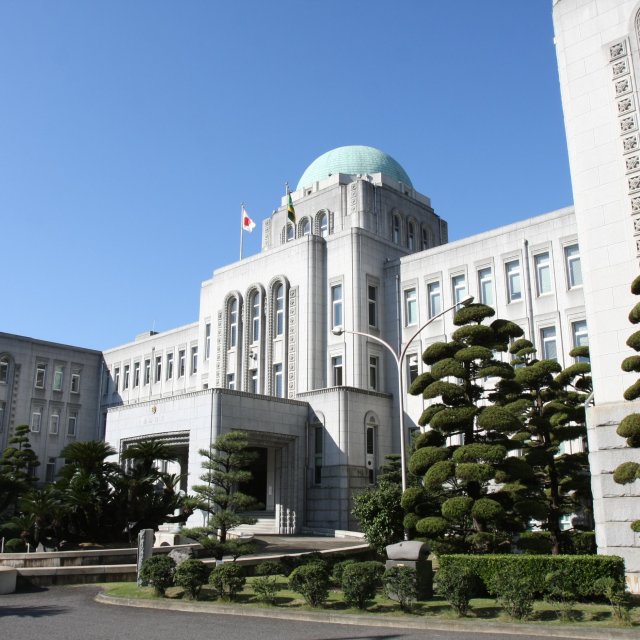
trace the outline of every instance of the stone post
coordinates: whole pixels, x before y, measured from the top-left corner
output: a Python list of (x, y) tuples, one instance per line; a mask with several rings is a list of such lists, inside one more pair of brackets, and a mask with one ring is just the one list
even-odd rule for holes
[(143, 562), (152, 556), (153, 543), (154, 539), (154, 529), (144, 529), (139, 532), (138, 537), (137, 571), (137, 585), (142, 586), (140, 575)]

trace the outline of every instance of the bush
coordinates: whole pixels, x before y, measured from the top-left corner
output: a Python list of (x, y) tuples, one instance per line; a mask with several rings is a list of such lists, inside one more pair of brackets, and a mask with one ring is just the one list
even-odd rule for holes
[(572, 609), (576, 602), (574, 586), (572, 576), (564, 569), (547, 574), (545, 578), (546, 586), (546, 592), (545, 599), (555, 607), (560, 619), (564, 622), (569, 622), (572, 618)]
[(268, 604), (274, 604), (276, 599), (277, 594), (281, 587), (278, 582), (277, 578), (275, 574), (267, 574), (256, 577), (253, 581), (252, 586), (255, 594), (258, 601)]
[(413, 603), (417, 598), (417, 590), (416, 571), (412, 567), (397, 565), (388, 568), (384, 573), (382, 578), (385, 594), (391, 599), (398, 601), (402, 610), (406, 611), (410, 610)]
[(164, 596), (166, 589), (173, 585), (174, 578), (174, 574), (176, 566), (175, 561), (167, 555), (155, 555), (143, 561), (140, 573), (140, 578), (143, 585), (152, 585), (157, 596)]
[(476, 591), (477, 577), (469, 567), (463, 567), (461, 571), (455, 571), (450, 568), (441, 568), (436, 574), (435, 581), (435, 589), (437, 593), (447, 601), (458, 615), (462, 616), (466, 615), (469, 609), (470, 600), (474, 595)]
[(302, 595), (307, 603), (313, 607), (318, 607), (324, 605), (328, 597), (329, 585), (329, 580), (328, 571), (321, 565), (317, 563), (311, 563), (297, 567), (290, 575), (289, 580), (289, 585), (292, 590)]
[(530, 576), (514, 573), (511, 567), (504, 565), (495, 571), (488, 586), (490, 593), (495, 596), (499, 603), (513, 619), (521, 620), (529, 618), (533, 611), (535, 596), (533, 581)]
[(277, 575), (282, 574), (282, 567), (279, 562), (273, 561), (264, 561), (255, 566), (255, 575), (260, 576), (273, 576)]
[(208, 570), (205, 564), (199, 560), (193, 559), (187, 559), (177, 566), (174, 575), (175, 584), (183, 588), (189, 599), (197, 599), (203, 584), (207, 582)]
[(14, 538), (7, 540), (4, 546), (4, 553), (23, 553), (27, 551), (26, 544), (23, 539), (19, 538)]
[(514, 575), (526, 577), (532, 581), (532, 587), (536, 596), (543, 597), (548, 593), (548, 587), (545, 581), (545, 576), (550, 573), (562, 570), (572, 576), (575, 594), (578, 598), (592, 600), (602, 596), (602, 592), (594, 588), (595, 581), (602, 577), (609, 577), (624, 590), (624, 561), (618, 556), (538, 555), (443, 555), (439, 555), (440, 569), (447, 568), (459, 572), (465, 567), (470, 568), (480, 579), (488, 590), (497, 572), (504, 567)]
[(604, 595), (611, 605), (613, 617), (618, 621), (627, 624), (631, 624), (631, 599), (625, 588), (624, 583), (621, 585), (611, 578), (605, 577), (597, 580), (594, 584), (594, 589)]
[(343, 568), (342, 575), (341, 586), (344, 594), (345, 600), (350, 606), (354, 606), (360, 609), (365, 609), (368, 601), (375, 597), (375, 593), (385, 569), (382, 563), (374, 561), (367, 561), (365, 562), (352, 562)]
[(227, 600), (233, 600), (238, 593), (242, 591), (246, 581), (242, 568), (234, 563), (217, 565), (212, 571), (209, 577), (209, 583), (212, 587), (217, 597)]
[(348, 566), (356, 563), (357, 561), (353, 559), (348, 559), (336, 563), (333, 568), (331, 576), (334, 581), (337, 585), (341, 585), (344, 569)]

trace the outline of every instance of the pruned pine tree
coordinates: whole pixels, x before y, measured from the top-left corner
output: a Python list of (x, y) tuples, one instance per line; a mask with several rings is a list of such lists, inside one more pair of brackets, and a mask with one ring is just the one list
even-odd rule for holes
[[(563, 370), (556, 360), (538, 360), (532, 342), (522, 338), (513, 343), (510, 348), (516, 373), (512, 379), (500, 381), (497, 386), (499, 404), (517, 416), (523, 427), (513, 438), (521, 443), (521, 457), (534, 472), (535, 478), (530, 477), (519, 492), (523, 499), (517, 501), (515, 507), (523, 517), (537, 521), (541, 527), (549, 532), (552, 554), (562, 553), (562, 518), (574, 514), (581, 516), (581, 529), (591, 529), (592, 500), (587, 449), (578, 442), (586, 442), (586, 428), (584, 404), (591, 390), (590, 365), (588, 361), (588, 347), (577, 347), (569, 354), (575, 358), (583, 358)], [(572, 441), (577, 442), (575, 447), (569, 446)]]
[(426, 539), (437, 552), (486, 552), (507, 549), (514, 531), (522, 530), (526, 523), (513, 511), (513, 503), (520, 496), (507, 485), (522, 475), (532, 475), (524, 462), (506, 455), (520, 444), (509, 437), (520, 430), (520, 423), (513, 413), (496, 404), (495, 380), (512, 379), (515, 374), (511, 365), (498, 359), (495, 353), (507, 351), (510, 340), (523, 336), (522, 329), (512, 322), (500, 319), (485, 323), (496, 314), (494, 310), (483, 304), (473, 304), (457, 311), (453, 323), (459, 327), (453, 334), (451, 342), (436, 342), (424, 351), (423, 360), (431, 369), (414, 380), (408, 392), (436, 401), (426, 408), (418, 423), (430, 429), (418, 437), (409, 464), (409, 472), (423, 478), (423, 488), (409, 488), (403, 497), (403, 506), (410, 511), (404, 522), (408, 529), (414, 526), (417, 535)]
[(40, 464), (35, 453), (32, 448), (28, 436), (30, 429), (28, 425), (20, 425), (15, 428), (13, 435), (8, 439), (8, 446), (2, 453), (0, 457), (0, 514), (11, 515), (17, 511), (20, 496), (25, 494), (34, 486), (37, 479), (32, 471)]
[[(204, 457), (202, 464), (204, 472), (200, 477), (204, 484), (196, 485), (192, 488), (199, 498), (199, 508), (210, 514), (207, 530), (210, 534), (216, 535), (219, 544), (224, 545), (227, 541), (228, 531), (242, 524), (254, 524), (257, 520), (245, 513), (260, 506), (255, 498), (240, 491), (239, 486), (250, 481), (252, 477), (250, 466), (258, 455), (248, 448), (248, 436), (241, 432), (232, 432), (220, 436), (212, 444), (210, 449), (202, 449), (198, 452)], [(223, 553), (225, 549), (221, 548), (216, 555)]]
[[(640, 413), (631, 413), (623, 419), (617, 429), (617, 434), (626, 440), (627, 446), (634, 448), (640, 448)], [(640, 462), (628, 461), (621, 464), (614, 470), (613, 477), (614, 481), (619, 484), (629, 484), (640, 478)], [(624, 359), (620, 366), (624, 372), (640, 372), (640, 355), (633, 355)], [(624, 397), (627, 401), (633, 401), (640, 398), (640, 378), (625, 390)], [(626, 344), (636, 352), (640, 352), (640, 331), (635, 331), (627, 340)], [(640, 303), (637, 303), (629, 313), (629, 321), (636, 325), (640, 323)], [(640, 275), (632, 281), (631, 292), (635, 295), (640, 295)], [(630, 524), (633, 531), (640, 532), (640, 519), (636, 519)]]

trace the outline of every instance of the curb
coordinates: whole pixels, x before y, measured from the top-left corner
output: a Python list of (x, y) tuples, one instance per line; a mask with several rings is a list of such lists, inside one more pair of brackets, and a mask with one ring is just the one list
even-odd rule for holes
[(623, 638), (638, 639), (638, 629), (604, 628), (600, 629), (559, 626), (554, 627), (530, 624), (488, 623), (479, 623), (475, 621), (452, 620), (444, 622), (424, 618), (412, 620), (363, 614), (339, 614), (328, 612), (291, 611), (272, 609), (171, 600), (153, 600), (122, 598), (100, 593), (95, 596), (95, 601), (102, 604), (195, 613), (233, 615), (246, 617), (267, 618), (286, 620), (392, 628), (400, 628), (437, 631), (454, 631), (478, 634), (504, 634), (536, 636), (550, 638), (562, 638), (582, 640), (618, 640)]

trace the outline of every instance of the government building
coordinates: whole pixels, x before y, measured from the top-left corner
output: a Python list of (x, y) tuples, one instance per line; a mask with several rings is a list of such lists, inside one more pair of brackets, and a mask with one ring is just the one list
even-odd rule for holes
[[(289, 216), (287, 196), (262, 224), (262, 251), (215, 271), (201, 286), (199, 312), (193, 323), (160, 333), (147, 332), (102, 353), (0, 333), (0, 448), (17, 424), (31, 424), (31, 441), (43, 464), (37, 471), (43, 481), (52, 478), (63, 463), (59, 451), (73, 439), (105, 438), (120, 454), (131, 444), (151, 437), (169, 443), (180, 453), (172, 471), (182, 474), (185, 492), (199, 480), (203, 450), (220, 434), (242, 429), (257, 452), (252, 491), (264, 506), (256, 528), (262, 532), (338, 531), (358, 528), (351, 514), (352, 496), (373, 483), (385, 455), (405, 448), (426, 401), (399, 393), (424, 369), (420, 354), (430, 344), (451, 335), (454, 308), (470, 296), (495, 308), (498, 316), (517, 322), (542, 356), (570, 365), (569, 351), (576, 345), (589, 344), (595, 389), (588, 408), (588, 435), (598, 551), (624, 556), (630, 574), (640, 573), (639, 540), (628, 524), (640, 516), (640, 481), (622, 486), (613, 483), (612, 472), (620, 462), (638, 457), (615, 432), (621, 418), (634, 409), (621, 395), (636, 377), (622, 372), (619, 363), (632, 352), (624, 344), (633, 329), (626, 318), (635, 301), (628, 287), (638, 272), (640, 249), (640, 148), (638, 76), (640, 69), (640, 3), (635, 0), (555, 0), (553, 7), (557, 54), (575, 205), (454, 242), (448, 242), (447, 225), (401, 165), (382, 151), (366, 146), (346, 146), (326, 152), (304, 169), (291, 198), (295, 214)], [(189, 524), (202, 525), (202, 514), (193, 515)], [(390, 352), (405, 354), (400, 363)]]

